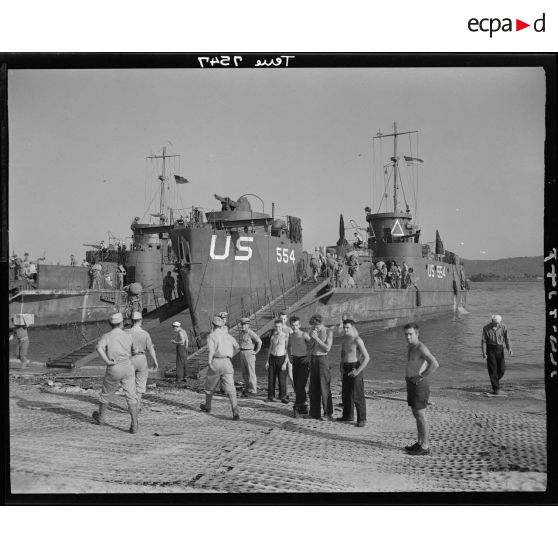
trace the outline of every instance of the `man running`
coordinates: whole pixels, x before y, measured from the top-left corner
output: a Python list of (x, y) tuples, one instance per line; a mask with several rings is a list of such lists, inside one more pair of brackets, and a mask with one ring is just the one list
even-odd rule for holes
[(411, 323), (404, 326), (404, 332), (408, 345), (408, 359), (406, 369), (407, 400), (416, 420), (417, 430), (417, 442), (410, 446), (406, 446), (405, 450), (411, 455), (421, 456), (430, 454), (429, 441), (429, 428), (426, 415), (426, 410), (430, 393), (430, 388), (428, 376), (439, 368), (438, 362), (425, 345), (419, 341), (419, 326), (415, 323)]
[(340, 369), (342, 376), (342, 391), (343, 415), (336, 420), (344, 422), (352, 422), (354, 419), (354, 407), (356, 407), (357, 417), (357, 427), (364, 427), (366, 423), (366, 405), (365, 401), (363, 371), (369, 362), (370, 358), (364, 343), (354, 328), (355, 322), (351, 319), (347, 319), (343, 321), (343, 326), (345, 335), (342, 344)]
[(296, 419), (299, 414), (308, 414), (307, 397), (306, 388), (310, 371), (310, 359), (308, 355), (311, 338), (307, 333), (301, 330), (300, 320), (297, 316), (293, 316), (289, 319), (292, 330), (288, 343), (288, 353), (291, 357), (293, 377), (293, 384), (295, 392), (295, 401), (293, 409), (293, 415)]

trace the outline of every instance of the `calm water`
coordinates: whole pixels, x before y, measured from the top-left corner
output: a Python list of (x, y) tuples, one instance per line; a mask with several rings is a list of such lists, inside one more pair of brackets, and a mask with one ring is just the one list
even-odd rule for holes
[[(542, 282), (517, 283), (503, 282), (499, 283), (472, 283), (468, 299), (467, 312), (420, 323), (420, 338), (430, 349), (437, 358), (441, 366), (437, 379), (439, 385), (461, 385), (465, 382), (478, 381), (485, 383), (487, 379), (485, 362), (481, 359), (480, 342), (482, 327), (489, 322), (491, 313), (499, 313), (508, 328), (514, 356), (506, 358), (508, 379), (544, 381), (544, 288)], [(402, 380), (406, 357), (406, 345), (401, 328), (362, 336), (372, 358), (365, 375), (366, 380)], [(33, 361), (45, 362), (48, 357), (60, 355), (81, 344), (82, 333), (89, 339), (108, 329), (105, 323), (81, 328), (77, 327), (30, 331), (31, 344), (30, 357)], [(172, 365), (174, 358), (174, 349), (166, 339), (155, 340), (160, 363), (163, 367)], [(340, 353), (340, 339), (336, 338), (331, 354), (331, 362), (337, 369)], [(264, 365), (267, 351), (265, 347), (258, 359), (258, 376), (265, 376)], [(10, 345), (10, 357), (15, 357), (16, 345), (14, 341)]]

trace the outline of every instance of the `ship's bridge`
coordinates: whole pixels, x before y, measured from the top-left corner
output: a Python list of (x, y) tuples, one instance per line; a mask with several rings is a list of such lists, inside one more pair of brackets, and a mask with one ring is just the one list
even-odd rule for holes
[(375, 256), (381, 257), (385, 255), (408, 257), (415, 256), (419, 257), (423, 251), (419, 242), (420, 236), (420, 230), (416, 225), (412, 224), (412, 215), (410, 211), (402, 212), (397, 211), (384, 213), (368, 214), (366, 219), (369, 224), (369, 246), (374, 249)]

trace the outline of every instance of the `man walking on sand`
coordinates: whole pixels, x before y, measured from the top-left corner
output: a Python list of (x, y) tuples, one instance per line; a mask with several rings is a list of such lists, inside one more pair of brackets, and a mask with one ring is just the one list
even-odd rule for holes
[(504, 376), (505, 370), (504, 344), (510, 356), (513, 354), (510, 346), (507, 329), (502, 323), (502, 317), (499, 315), (492, 315), (490, 323), (483, 327), (481, 341), (482, 357), (487, 359), (487, 367), (494, 395), (502, 395), (500, 388), (500, 379)]
[(106, 365), (106, 370), (99, 400), (100, 404), (99, 409), (93, 413), (93, 419), (100, 425), (105, 424), (106, 412), (110, 398), (117, 390), (120, 385), (124, 392), (131, 418), (130, 433), (136, 433), (138, 429), (138, 412), (134, 368), (130, 360), (134, 347), (132, 337), (123, 330), (123, 317), (120, 312), (112, 315), (109, 320), (111, 331), (103, 335), (97, 345), (97, 353)]
[(429, 375), (439, 368), (438, 362), (425, 345), (419, 341), (419, 326), (415, 323), (410, 323), (403, 327), (408, 346), (408, 356), (406, 370), (407, 400), (416, 420), (417, 430), (417, 442), (410, 446), (406, 446), (405, 450), (411, 455), (422, 456), (430, 454), (429, 441), (429, 428), (426, 415), (426, 410), (430, 393)]
[(142, 323), (142, 314), (139, 312), (133, 312), (132, 317), (132, 327), (127, 332), (132, 336), (133, 346), (131, 361), (135, 371), (135, 377), (138, 413), (141, 407), (141, 402), (142, 396), (145, 392), (149, 371), (146, 353), (149, 352), (154, 364), (154, 372), (158, 367), (157, 358), (150, 334), (141, 327)]
[(357, 417), (357, 427), (364, 427), (366, 423), (366, 403), (365, 401), (363, 371), (369, 362), (370, 358), (367, 350), (361, 338), (357, 334), (354, 326), (355, 322), (351, 319), (347, 319), (343, 321), (343, 326), (345, 335), (342, 344), (340, 369), (342, 376), (342, 391), (343, 415), (336, 420), (343, 422), (352, 422), (354, 419), (354, 407), (356, 407)]
[(204, 387), (206, 402), (200, 405), (200, 409), (208, 413), (211, 411), (211, 405), (213, 393), (220, 383), (223, 390), (229, 397), (234, 421), (240, 420), (237, 403), (236, 389), (234, 383), (234, 371), (231, 360), (234, 355), (239, 351), (239, 346), (235, 338), (230, 335), (224, 328), (225, 326), (222, 318), (215, 316), (212, 322), (213, 331), (207, 336), (208, 358), (208, 369)]

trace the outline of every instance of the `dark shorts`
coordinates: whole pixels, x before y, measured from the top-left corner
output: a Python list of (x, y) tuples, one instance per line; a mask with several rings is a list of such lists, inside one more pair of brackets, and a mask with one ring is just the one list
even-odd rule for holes
[(428, 379), (425, 378), (416, 385), (407, 378), (406, 377), (407, 391), (407, 399), (408, 405), (415, 409), (420, 410), (427, 407), (430, 393), (430, 387)]

